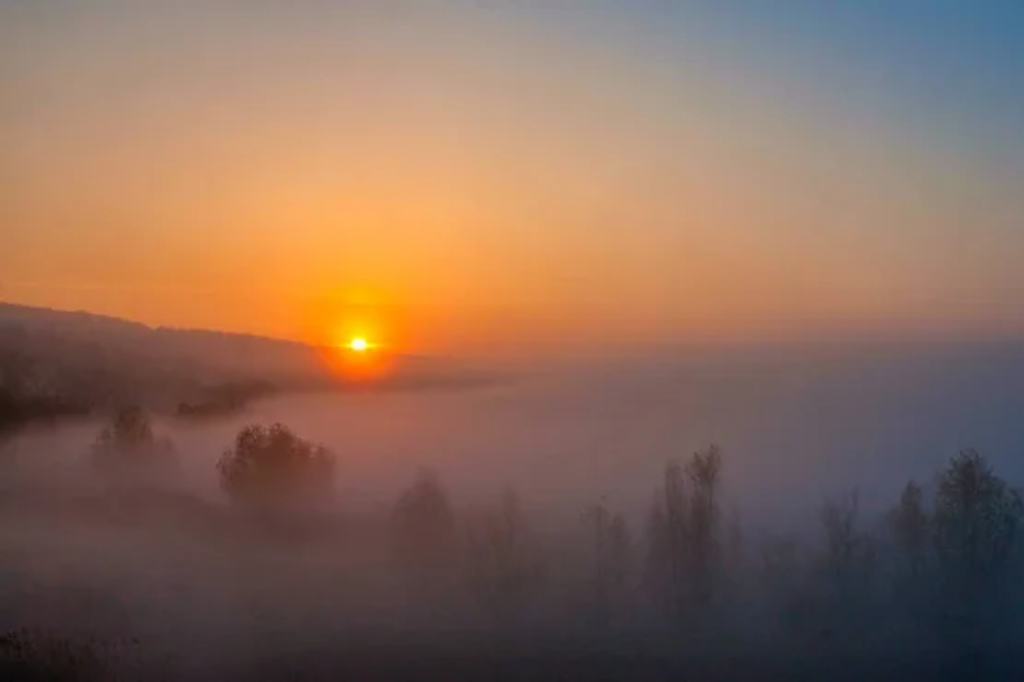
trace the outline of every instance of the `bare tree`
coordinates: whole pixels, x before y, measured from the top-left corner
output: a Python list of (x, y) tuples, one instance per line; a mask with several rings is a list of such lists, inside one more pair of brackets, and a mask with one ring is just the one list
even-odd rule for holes
[(825, 564), (834, 586), (840, 593), (845, 594), (863, 585), (870, 577), (875, 561), (877, 548), (872, 537), (859, 527), (860, 509), (859, 491), (853, 490), (834, 500), (826, 501), (821, 508), (820, 521), (826, 538)]
[(582, 516), (582, 521), (590, 536), (592, 547), (594, 602), (593, 606), (600, 617), (608, 617), (622, 601), (628, 584), (628, 579), (631, 544), (628, 527), (621, 514), (609, 512), (603, 500), (586, 510)]
[(925, 570), (931, 535), (931, 521), (925, 508), (923, 491), (921, 487), (913, 481), (909, 481), (902, 492), (899, 503), (888, 515), (888, 524), (897, 548), (902, 557), (906, 573), (911, 580), (916, 581), (922, 576)]
[(655, 600), (667, 606), (670, 615), (676, 618), (681, 617), (685, 611), (686, 583), (685, 567), (690, 521), (685, 478), (681, 466), (671, 461), (666, 467), (662, 487), (657, 496), (650, 517), (648, 527), (648, 553), (644, 579)]
[(694, 453), (685, 468), (692, 486), (689, 547), (689, 572), (698, 605), (704, 609), (715, 601), (719, 573), (722, 567), (720, 525), (721, 517), (717, 497), (721, 464), (721, 456), (718, 448), (712, 444), (707, 450)]
[(470, 527), (468, 535), (468, 565), (471, 587), (482, 604), (500, 618), (512, 618), (521, 614), (536, 595), (542, 575), (542, 566), (535, 542), (524, 518), (518, 497), (510, 491), (505, 493), (498, 507), (484, 514), (478, 522)]
[(662, 489), (659, 493), (650, 517), (648, 532), (649, 550), (645, 580), (660, 601), (666, 602), (673, 617), (682, 617), (691, 607), (705, 609), (713, 604), (722, 566), (720, 525), (721, 515), (718, 503), (718, 490), (722, 456), (717, 447), (712, 446), (705, 451), (694, 453), (684, 467), (672, 462), (666, 468)]

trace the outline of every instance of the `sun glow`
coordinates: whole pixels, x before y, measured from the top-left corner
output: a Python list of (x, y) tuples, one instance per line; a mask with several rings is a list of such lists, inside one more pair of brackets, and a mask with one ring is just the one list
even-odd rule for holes
[(363, 353), (371, 349), (371, 345), (364, 337), (357, 337), (350, 340), (347, 345), (348, 349), (358, 353)]

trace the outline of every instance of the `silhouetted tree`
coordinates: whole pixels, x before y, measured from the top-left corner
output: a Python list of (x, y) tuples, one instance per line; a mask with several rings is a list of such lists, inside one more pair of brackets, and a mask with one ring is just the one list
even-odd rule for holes
[(888, 513), (888, 522), (897, 550), (901, 556), (906, 574), (912, 581), (916, 581), (924, 574), (931, 537), (931, 521), (925, 508), (923, 489), (913, 481), (909, 481), (904, 488), (898, 505)]
[(170, 440), (156, 437), (149, 415), (139, 407), (129, 407), (118, 411), (110, 424), (102, 429), (92, 447), (91, 460), (98, 472), (113, 479), (137, 481), (143, 478), (158, 481), (160, 477), (173, 473), (177, 466), (176, 451)]
[(689, 574), (694, 586), (697, 603), (702, 607), (707, 607), (714, 601), (718, 576), (722, 567), (721, 558), (722, 546), (720, 528), (721, 515), (717, 497), (721, 464), (721, 455), (718, 448), (712, 444), (707, 450), (695, 452), (684, 468), (692, 486), (689, 549)]
[(28, 386), (34, 362), (30, 357), (21, 352), (9, 349), (2, 349), (0, 353), (0, 404), (12, 408), (18, 400), (28, 392)]
[(860, 505), (858, 492), (854, 490), (847, 493), (835, 500), (827, 500), (821, 508), (820, 521), (826, 538), (825, 565), (835, 588), (843, 594), (863, 585), (870, 577), (876, 556), (876, 548), (872, 537), (859, 528)]
[[(16, 350), (0, 348), (0, 438), (33, 421), (44, 421), (74, 414), (86, 414), (90, 409), (89, 401), (84, 400), (82, 395), (69, 394), (64, 386), (54, 385), (53, 381), (43, 381), (40, 376), (39, 362), (29, 354)], [(29, 340), (21, 340), (23, 344), (30, 345)]]
[(498, 617), (507, 618), (520, 614), (534, 598), (542, 577), (542, 566), (534, 539), (527, 525), (517, 495), (506, 491), (498, 508), (484, 514), (477, 524), (471, 525), (468, 535), (468, 566), (471, 585), (479, 600)]
[(694, 453), (684, 467), (672, 462), (666, 467), (663, 486), (656, 500), (649, 522), (649, 551), (645, 580), (658, 600), (668, 604), (671, 615), (682, 617), (690, 607), (707, 608), (714, 602), (719, 573), (722, 569), (720, 521), (721, 517), (717, 496), (721, 466), (721, 455), (717, 447), (712, 446), (705, 451)]
[(401, 563), (406, 573), (430, 580), (438, 578), (452, 565), (452, 556), (456, 546), (455, 518), (446, 493), (437, 475), (427, 469), (420, 469), (410, 487), (401, 494), (392, 512), (389, 527), (393, 557)]
[(335, 463), (333, 455), (324, 447), (303, 440), (281, 423), (271, 426), (251, 425), (244, 428), (237, 434), (234, 447), (224, 452), (217, 465), (222, 488), (234, 502), (263, 508), (289, 508), (312, 505), (325, 501), (333, 492)]
[(673, 617), (680, 617), (685, 610), (685, 591), (686, 586), (685, 563), (690, 521), (683, 470), (676, 462), (670, 462), (665, 470), (662, 488), (659, 492), (650, 516), (648, 527), (648, 553), (644, 579), (656, 602), (663, 603)]
[(855, 489), (835, 499), (828, 500), (822, 505), (819, 518), (825, 541), (823, 564), (826, 592), (819, 597), (811, 595), (815, 635), (828, 638), (840, 633), (864, 632), (863, 627), (871, 625), (874, 600), (873, 579), (877, 564), (877, 544), (873, 536), (862, 528), (859, 493)]
[(582, 516), (583, 523), (588, 531), (592, 545), (594, 600), (594, 607), (599, 616), (608, 616), (622, 602), (628, 583), (628, 578), (631, 542), (627, 525), (621, 514), (610, 512), (602, 501), (589, 508)]
[(1024, 507), (1020, 494), (994, 473), (981, 455), (973, 450), (965, 450), (954, 457), (939, 477), (935, 504), (934, 529), (936, 548), (948, 587), (962, 592), (964, 597), (976, 593), (997, 578), (1008, 565), (1019, 543)]

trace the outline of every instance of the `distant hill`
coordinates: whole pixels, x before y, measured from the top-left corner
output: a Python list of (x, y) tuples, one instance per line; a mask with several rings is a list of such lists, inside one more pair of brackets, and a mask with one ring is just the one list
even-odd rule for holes
[[(140, 404), (155, 410), (180, 411), (186, 415), (205, 415), (239, 407), (252, 398), (280, 391), (349, 389), (355, 386), (332, 368), (328, 360), (334, 351), (288, 341), (214, 331), (155, 328), (129, 321), (83, 312), (67, 312), (0, 303), (0, 411), (12, 416), (25, 411), (62, 413), (104, 410), (127, 404)], [(473, 385), (493, 379), (491, 374), (470, 370), (447, 360), (402, 356), (389, 359), (392, 372), (362, 389), (447, 387)]]
[(330, 386), (333, 381), (317, 349), (299, 344), (232, 334), (152, 328), (133, 322), (81, 312), (67, 312), (0, 304), (0, 388), (10, 401), (41, 405), (58, 402), (63, 410), (79, 411), (110, 408), (122, 404), (142, 404), (158, 410), (172, 409), (181, 402), (207, 402), (210, 394), (223, 395), (228, 388), (234, 396), (279, 390)]

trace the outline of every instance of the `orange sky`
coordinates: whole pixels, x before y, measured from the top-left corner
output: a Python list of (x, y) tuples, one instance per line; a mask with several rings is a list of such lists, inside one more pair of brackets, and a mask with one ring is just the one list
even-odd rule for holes
[(716, 41), (694, 29), (688, 40), (656, 41), (636, 26), (597, 13), (563, 26), (530, 11), (486, 11), (455, 2), (433, 11), (384, 12), (375, 3), (331, 10), (313, 4), (305, 11), (186, 9), (114, 2), (91, 9), (12, 13), (0, 35), (0, 73), (5, 111), (1, 119), (0, 298), (30, 304), (90, 310), (171, 326), (210, 327), (329, 343), (356, 331), (405, 350), (439, 352), (559, 345), (646, 344), (693, 338), (749, 338), (817, 333), (986, 330), (994, 333), (1021, 330), (1022, 199), (1006, 169), (966, 144), (946, 144), (921, 126), (892, 115), (884, 92), (850, 96), (840, 80), (804, 73), (785, 60)]

